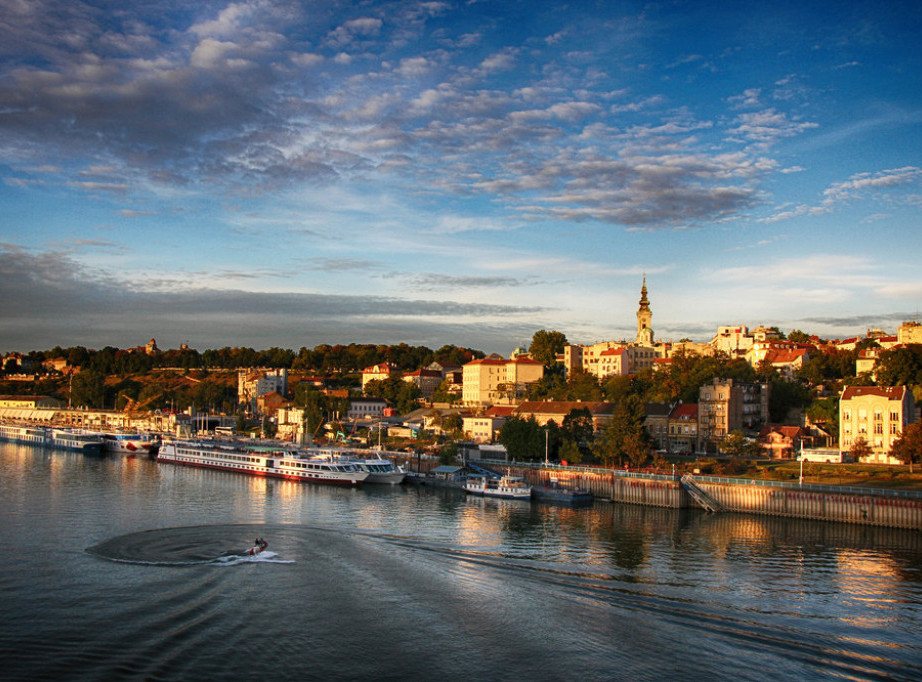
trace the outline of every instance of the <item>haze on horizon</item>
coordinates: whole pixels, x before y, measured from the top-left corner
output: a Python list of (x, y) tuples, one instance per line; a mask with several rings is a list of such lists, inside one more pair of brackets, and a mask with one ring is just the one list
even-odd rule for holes
[(394, 1), (347, 2), (273, 1), (162, 3), (39, 0), (4, 3), (0, 23), (0, 352), (80, 345), (134, 347), (154, 336), (162, 348), (311, 347), (321, 343), (452, 344), (506, 354), (541, 329), (559, 329), (574, 344), (633, 337), (640, 285), (646, 274), (657, 339), (710, 340), (719, 325), (772, 325), (840, 339), (919, 318), (922, 307), (922, 159), (921, 14), (911, 2), (613, 3)]

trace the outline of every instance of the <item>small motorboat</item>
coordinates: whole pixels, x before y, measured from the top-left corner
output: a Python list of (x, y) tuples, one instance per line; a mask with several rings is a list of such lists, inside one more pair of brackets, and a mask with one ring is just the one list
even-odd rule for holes
[(251, 556), (255, 556), (265, 550), (268, 544), (265, 540), (261, 538), (257, 538), (253, 547), (248, 550), (247, 554)]

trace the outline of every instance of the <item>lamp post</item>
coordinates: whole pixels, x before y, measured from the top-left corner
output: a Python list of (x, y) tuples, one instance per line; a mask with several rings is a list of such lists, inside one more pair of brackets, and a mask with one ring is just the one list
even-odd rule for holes
[(548, 444), (549, 430), (546, 424), (545, 431), (545, 464), (547, 467), (548, 463)]

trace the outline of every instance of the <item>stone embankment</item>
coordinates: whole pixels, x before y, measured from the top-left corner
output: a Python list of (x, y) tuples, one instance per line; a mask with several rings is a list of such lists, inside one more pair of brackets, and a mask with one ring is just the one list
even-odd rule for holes
[[(915, 491), (902, 491), (810, 485), (800, 485), (796, 483), (695, 476), (692, 483), (713, 502), (715, 507), (727, 511), (859, 524), (885, 527), (922, 530), (922, 493)], [(597, 498), (617, 502), (672, 508), (691, 508), (703, 506), (689, 492), (677, 476), (638, 473), (597, 469), (532, 467), (495, 462), (480, 462), (495, 470), (507, 470), (523, 477), (534, 485), (545, 483), (552, 476), (562, 483), (590, 489)]]

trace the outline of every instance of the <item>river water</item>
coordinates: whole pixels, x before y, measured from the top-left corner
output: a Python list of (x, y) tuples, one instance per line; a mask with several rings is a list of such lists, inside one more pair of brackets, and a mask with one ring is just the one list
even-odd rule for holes
[[(922, 679), (922, 533), (797, 520), (597, 503), (586, 509), (465, 497), (462, 492), (409, 486), (342, 489), (179, 467), (139, 458), (95, 457), (0, 443), (0, 539), (6, 555), (0, 567), (0, 655), (2, 680), (205, 679), (380, 680), (847, 679)], [(253, 560), (243, 555), (258, 535), (270, 541), (268, 551)]]

